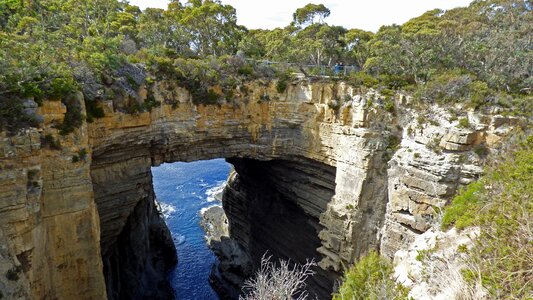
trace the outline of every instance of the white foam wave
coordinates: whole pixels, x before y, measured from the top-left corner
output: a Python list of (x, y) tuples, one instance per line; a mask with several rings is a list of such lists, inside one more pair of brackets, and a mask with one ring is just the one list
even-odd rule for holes
[(173, 240), (176, 245), (180, 245), (184, 243), (186, 239), (186, 237), (182, 235), (176, 233), (172, 233), (172, 238)]
[(216, 185), (206, 190), (205, 194), (206, 194), (208, 203), (209, 202), (220, 201), (220, 196), (222, 193), (226, 185), (226, 181), (218, 181)]
[(215, 204), (213, 205), (209, 205), (211, 206), (201, 208), (200, 213), (199, 211), (200, 216), (203, 216), (207, 210), (208, 210), (213, 207), (221, 207), (221, 205), (219, 204)]
[(167, 219), (176, 212), (176, 207), (172, 205), (162, 202), (160, 202), (156, 200), (159, 212), (161, 212), (161, 213), (165, 219)]

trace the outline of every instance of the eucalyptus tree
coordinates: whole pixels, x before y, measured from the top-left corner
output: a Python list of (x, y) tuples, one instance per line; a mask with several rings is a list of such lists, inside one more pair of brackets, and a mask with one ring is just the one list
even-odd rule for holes
[(180, 24), (185, 27), (187, 31), (191, 36), (191, 48), (200, 56), (209, 56), (207, 55), (219, 56), (225, 54), (234, 54), (237, 50), (239, 42), (246, 30), (244, 27), (237, 25), (236, 9), (229, 5), (223, 5), (219, 0), (190, 0), (184, 7), (180, 21)]
[(317, 24), (313, 24), (297, 32), (292, 41), (293, 45), (291, 52), (293, 59), (299, 62), (316, 65), (316, 66), (331, 65), (340, 58), (344, 49), (344, 44), (343, 37), (346, 31), (346, 29), (340, 26), (331, 26), (327, 24)]
[(350, 29), (345, 33), (344, 38), (345, 49), (347, 58), (355, 64), (359, 69), (363, 69), (365, 63), (370, 54), (368, 43), (373, 37), (373, 33), (371, 32), (358, 29)]
[(297, 9), (293, 15), (293, 22), (298, 26), (303, 26), (315, 24), (315, 22), (322, 24), (324, 23), (324, 19), (328, 17), (331, 13), (329, 9), (322, 4), (314, 4), (310, 3), (302, 7)]

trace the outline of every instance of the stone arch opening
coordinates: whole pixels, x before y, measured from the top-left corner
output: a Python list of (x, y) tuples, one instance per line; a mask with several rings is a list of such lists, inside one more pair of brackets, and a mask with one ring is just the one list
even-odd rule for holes
[[(164, 232), (157, 220), (146, 213), (154, 211), (151, 167), (166, 162), (189, 161), (226, 158), (235, 163), (245, 176), (238, 176), (239, 182), (254, 181), (268, 186), (257, 186), (258, 191), (281, 187), (272, 198), (294, 205), (309, 218), (300, 227), (313, 229), (314, 237), (310, 247), (328, 281), (328, 288), (321, 287), (322, 292), (331, 289), (331, 280), (340, 272), (343, 265), (348, 265), (362, 252), (379, 245), (378, 233), (383, 220), (387, 196), (386, 163), (384, 156), (387, 144), (382, 133), (364, 127), (368, 118), (364, 99), (354, 95), (356, 91), (341, 84), (334, 88), (326, 84), (298, 85), (290, 86), (286, 93), (280, 95), (273, 86), (254, 86), (254, 96), (257, 100), (206, 106), (197, 106), (187, 102), (174, 106), (165, 104), (153, 111), (135, 115), (115, 114), (110, 106), (105, 118), (88, 126), (89, 143), (93, 150), (90, 170), (95, 199), (100, 218), (101, 248), (109, 298), (116, 299), (121, 297), (117, 290), (133, 293), (123, 282), (132, 283), (139, 287), (152, 286), (143, 276), (118, 278), (123, 274), (153, 271), (140, 263), (132, 270), (130, 266), (110, 267), (119, 264), (122, 251), (116, 250), (117, 239), (122, 233), (128, 221), (141, 217), (149, 221), (141, 226), (145, 240), (149, 240), (151, 232), (158, 232), (164, 237)], [(282, 180), (296, 171), (318, 178), (327, 176), (326, 193), (319, 189), (306, 192), (306, 196), (298, 196), (297, 181), (288, 184)], [(235, 235), (256, 255), (267, 249), (262, 243), (246, 237), (244, 233), (234, 230)], [(354, 97), (342, 111), (334, 111), (328, 103), (339, 97), (343, 99)], [(243, 215), (254, 221), (259, 213), (253, 209), (266, 203), (260, 201)], [(287, 247), (276, 254), (283, 258), (294, 256)], [(259, 95), (270, 94), (272, 101), (263, 101)], [(262, 232), (249, 227), (248, 231), (261, 236)], [(312, 186), (318, 184), (310, 180), (300, 186)], [(151, 251), (149, 243), (137, 248)], [(165, 244), (165, 239), (159, 239), (152, 244)], [(160, 259), (159, 269), (164, 269), (165, 261)], [(231, 221), (236, 229), (239, 221)], [(264, 174), (269, 174), (269, 180), (264, 180)], [(146, 202), (144, 209), (136, 209)], [(145, 259), (146, 255), (132, 255)], [(306, 176), (294, 174), (297, 178)]]
[[(224, 257), (227, 251), (218, 251), (217, 255), (221, 261), (211, 279), (215, 288), (223, 297), (236, 298), (238, 290), (238, 282), (248, 276), (257, 267), (263, 254), (268, 251), (275, 258), (281, 258), (303, 263), (308, 259), (321, 260), (321, 254), (316, 250), (322, 246), (319, 234), (324, 228), (320, 223), (320, 216), (326, 211), (335, 189), (335, 167), (305, 158), (258, 160), (250, 158), (231, 157), (226, 160), (236, 168), (224, 192), (222, 203), (228, 219), (231, 242), (235, 242), (249, 256), (251, 269), (236, 265), (231, 257)], [(151, 167), (158, 165), (151, 156), (131, 157), (113, 154), (93, 157), (92, 174), (96, 202), (100, 216), (101, 244), (108, 298), (113, 299), (148, 297), (164, 297), (170, 292), (163, 276), (170, 266), (175, 262), (172, 258), (173, 244), (168, 230), (159, 215), (154, 204), (155, 194), (153, 188)], [(320, 298), (327, 297), (331, 291), (338, 274), (317, 268), (317, 275), (310, 279), (309, 290)], [(233, 245), (223, 245), (224, 249)]]

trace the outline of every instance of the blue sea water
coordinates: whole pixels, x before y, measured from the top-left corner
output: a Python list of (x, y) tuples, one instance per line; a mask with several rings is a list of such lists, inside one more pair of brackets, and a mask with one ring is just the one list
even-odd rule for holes
[(160, 204), (173, 237), (178, 253), (178, 264), (169, 275), (169, 280), (176, 293), (176, 299), (185, 300), (215, 300), (219, 299), (208, 283), (208, 279), (211, 268), (216, 258), (207, 246), (204, 237), (205, 233), (199, 224), (200, 216), (200, 210), (219, 203), (214, 199), (213, 195), (222, 189), (232, 167), (223, 159), (208, 160), (189, 163), (178, 163), (166, 164), (152, 168), (153, 182), (157, 199)]

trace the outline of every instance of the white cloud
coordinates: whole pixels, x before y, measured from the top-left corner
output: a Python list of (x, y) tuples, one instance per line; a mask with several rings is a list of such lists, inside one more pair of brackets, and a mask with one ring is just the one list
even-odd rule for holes
[[(460, 6), (466, 6), (473, 0), (347, 0), (260, 0), (222, 0), (223, 3), (232, 5), (237, 9), (238, 23), (251, 29), (283, 27), (289, 24), (292, 19), (292, 12), (310, 2), (323, 4), (331, 10), (331, 16), (325, 20), (330, 24), (343, 26), (347, 28), (357, 28), (375, 31), (382, 25), (401, 24), (412, 18), (420, 15), (426, 11), (436, 8), (449, 9)], [(142, 8), (149, 7), (166, 8), (167, 0), (130, 0), (131, 4), (137, 5)]]

